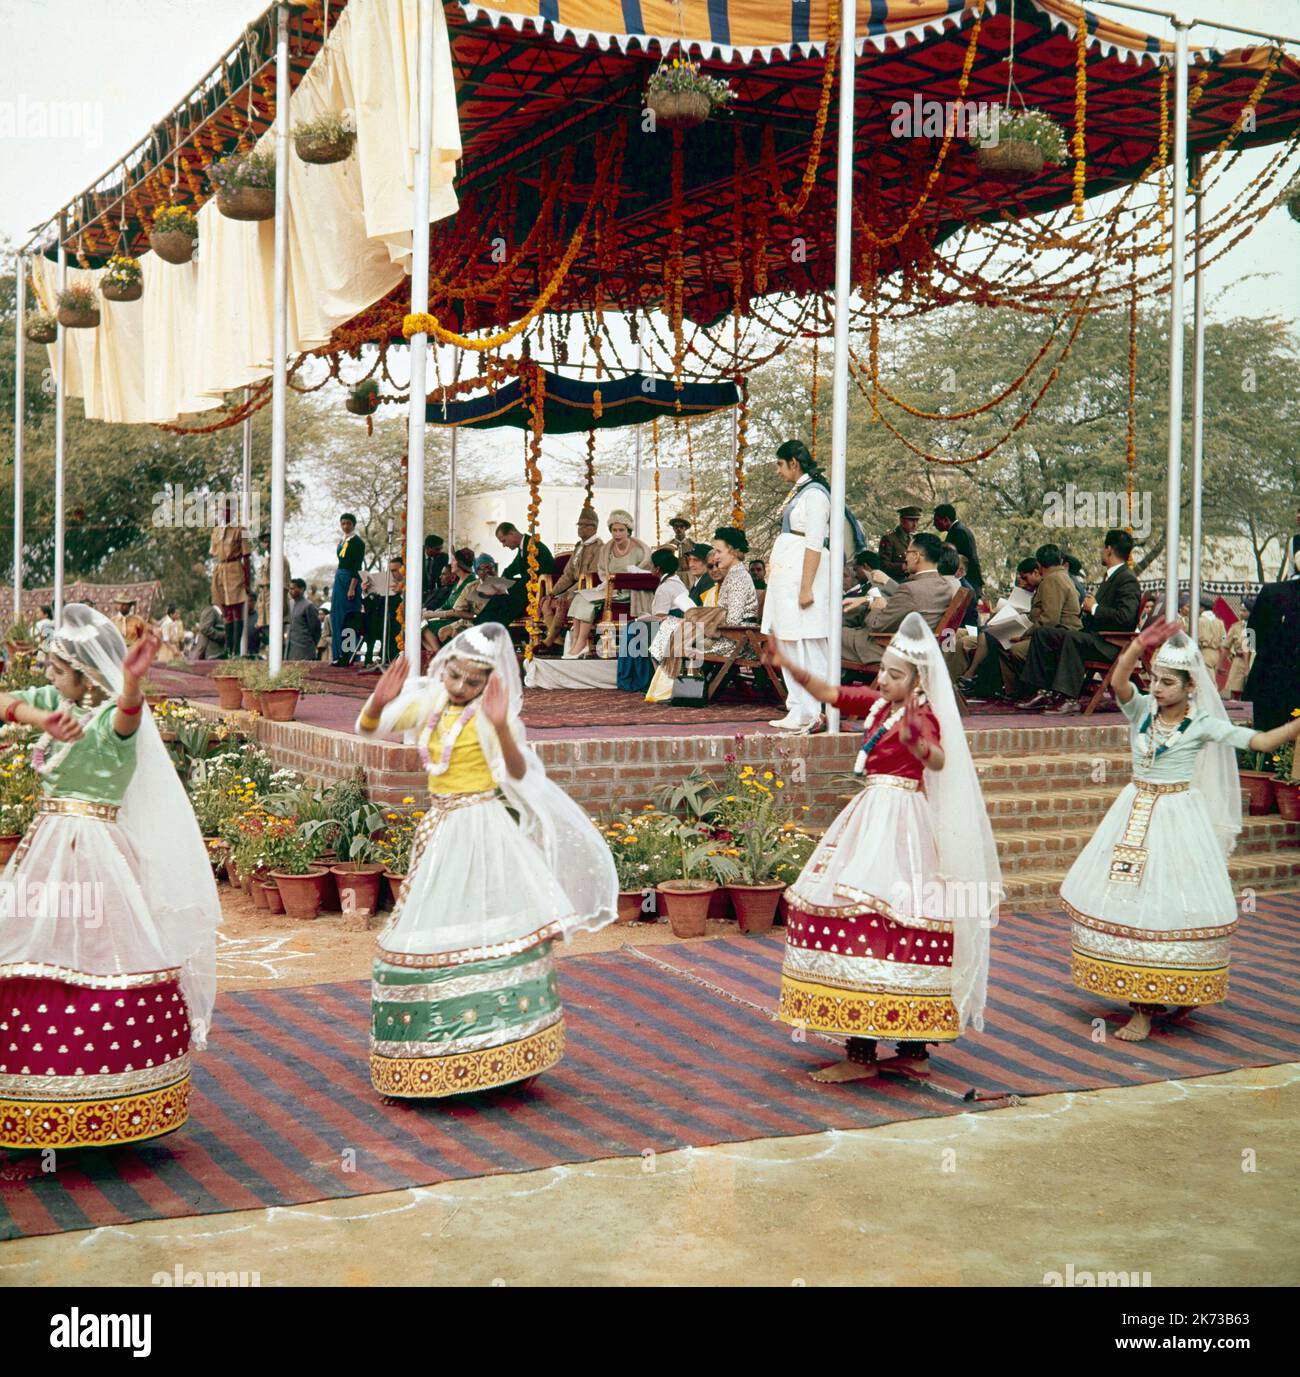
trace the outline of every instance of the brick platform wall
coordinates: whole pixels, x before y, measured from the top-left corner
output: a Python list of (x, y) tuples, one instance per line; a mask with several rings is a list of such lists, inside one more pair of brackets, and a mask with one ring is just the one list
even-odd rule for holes
[[(550, 777), (592, 815), (647, 803), (657, 786), (681, 781), (697, 766), (721, 778), (727, 755), (783, 778), (795, 802), (808, 805), (807, 823), (823, 827), (833, 819), (854, 786), (835, 777), (850, 774), (860, 742), (859, 734), (792, 738), (775, 735), (717, 736), (684, 734), (679, 737), (634, 737), (581, 741), (543, 741), (534, 743)], [(346, 777), (359, 766), (365, 771), (368, 795), (379, 803), (394, 804), (409, 796), (420, 800), (427, 786), (417, 749), (386, 741), (368, 741), (360, 737), (300, 723), (280, 723), (250, 718), (251, 733), (279, 765), (329, 783)], [(1128, 747), (1125, 723), (974, 729), (967, 735), (978, 766), (982, 758), (1000, 757), (1000, 769), (1010, 769), (1028, 782), (1051, 775), (1061, 753), (1122, 752)], [(199, 709), (219, 717), (215, 708), (196, 703)]]

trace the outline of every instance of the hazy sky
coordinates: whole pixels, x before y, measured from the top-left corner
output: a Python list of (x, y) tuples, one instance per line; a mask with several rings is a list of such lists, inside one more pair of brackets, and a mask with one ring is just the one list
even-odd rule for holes
[[(237, 40), (244, 24), (266, 8), (260, 0), (0, 0), (0, 235), (22, 244), (32, 228), (98, 177), (141, 138)], [(1300, 225), (1280, 212), (1269, 216), (1235, 250), (1207, 271), (1208, 298), (1215, 313), (1300, 316)], [(1300, 39), (1300, 0), (1163, 0), (1183, 15), (1223, 20)], [(1210, 198), (1209, 213), (1238, 192), (1271, 153), (1265, 150), (1245, 155)], [(24, 138), (22, 125), (49, 102), (64, 103), (64, 117), (73, 127)], [(1169, 37), (1165, 21), (1112, 6), (1098, 7), (1123, 22)], [(1226, 50), (1250, 41), (1222, 30), (1197, 28), (1192, 41)], [(602, 437), (602, 455), (627, 449), (623, 440)], [(577, 459), (582, 447), (576, 440), (553, 451)], [(319, 534), (311, 542), (313, 554), (321, 547)]]

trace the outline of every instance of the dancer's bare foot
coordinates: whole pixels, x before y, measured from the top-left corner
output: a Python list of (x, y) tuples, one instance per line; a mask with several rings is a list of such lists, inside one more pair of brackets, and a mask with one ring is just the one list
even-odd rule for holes
[(1174, 1006), (1163, 1016), (1166, 1023), (1184, 1023), (1194, 1011), (1197, 1006)]
[(929, 1057), (925, 1055), (905, 1055), (901, 1053), (886, 1061), (881, 1063), (881, 1074), (891, 1074), (906, 1075), (919, 1078), (928, 1078), (930, 1074)]
[(809, 1072), (810, 1078), (821, 1083), (842, 1083), (871, 1078), (877, 1075), (880, 1066), (876, 1061), (864, 1062), (846, 1059), (834, 1064)]
[(1115, 1035), (1119, 1039), (1127, 1041), (1138, 1041), (1145, 1040), (1150, 1033), (1152, 1024), (1150, 1015), (1140, 1010), (1134, 1010), (1129, 1023), (1117, 1031)]

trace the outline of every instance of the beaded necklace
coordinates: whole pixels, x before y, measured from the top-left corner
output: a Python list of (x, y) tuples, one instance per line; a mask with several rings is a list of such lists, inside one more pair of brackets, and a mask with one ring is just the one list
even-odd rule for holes
[(886, 701), (882, 696), (874, 702), (869, 710), (864, 724), (863, 743), (857, 755), (853, 769), (854, 775), (862, 775), (865, 771), (868, 756), (884, 735), (900, 721), (905, 711), (905, 704), (899, 704), (877, 728), (875, 724), (885, 709)]
[(428, 748), (428, 742), (440, 724), (446, 707), (436, 720), (432, 720), (421, 735), (418, 750), (428, 775), (440, 775), (445, 773), (449, 767), (453, 750), (461, 732), (477, 714), (480, 703), (476, 700), (464, 708), (457, 720), (444, 737), (437, 762), (432, 761)]
[(1148, 768), (1175, 744), (1176, 738), (1188, 728), (1191, 722), (1191, 717), (1185, 706), (1183, 718), (1173, 727), (1163, 725), (1157, 713), (1148, 713), (1138, 733), (1147, 737), (1147, 742), (1143, 750), (1143, 767)]

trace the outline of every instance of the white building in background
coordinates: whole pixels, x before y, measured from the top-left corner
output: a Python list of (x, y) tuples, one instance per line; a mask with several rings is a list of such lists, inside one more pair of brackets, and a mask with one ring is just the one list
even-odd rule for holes
[[(507, 520), (523, 531), (528, 525), (529, 490), (522, 483), (458, 499), (453, 543), (457, 548), (467, 545), (477, 553), (486, 552), (507, 561), (514, 557), (496, 540), (495, 527)], [(652, 547), (673, 538), (668, 522), (681, 513), (690, 516), (689, 476), (685, 470), (660, 469), (659, 530), (656, 534), (654, 475), (648, 465), (643, 469), (639, 518), (633, 533)], [(576, 519), (586, 500), (583, 484), (541, 484), (537, 535), (553, 552), (572, 547), (576, 542)], [(607, 519), (615, 508), (634, 513), (631, 475), (596, 476), (593, 504), (600, 520), (600, 537), (608, 539)]]
[[(1247, 537), (1230, 536), (1226, 537), (1207, 537), (1203, 543), (1201, 577), (1203, 582), (1259, 582), (1259, 574), (1253, 549)], [(1264, 548), (1262, 558), (1265, 583), (1276, 580), (1282, 557), (1282, 546), (1273, 538)], [(1180, 569), (1182, 581), (1186, 581), (1190, 564), (1190, 541), (1185, 535), (1181, 542)], [(1143, 579), (1165, 578), (1166, 563), (1162, 554), (1143, 573)]]

